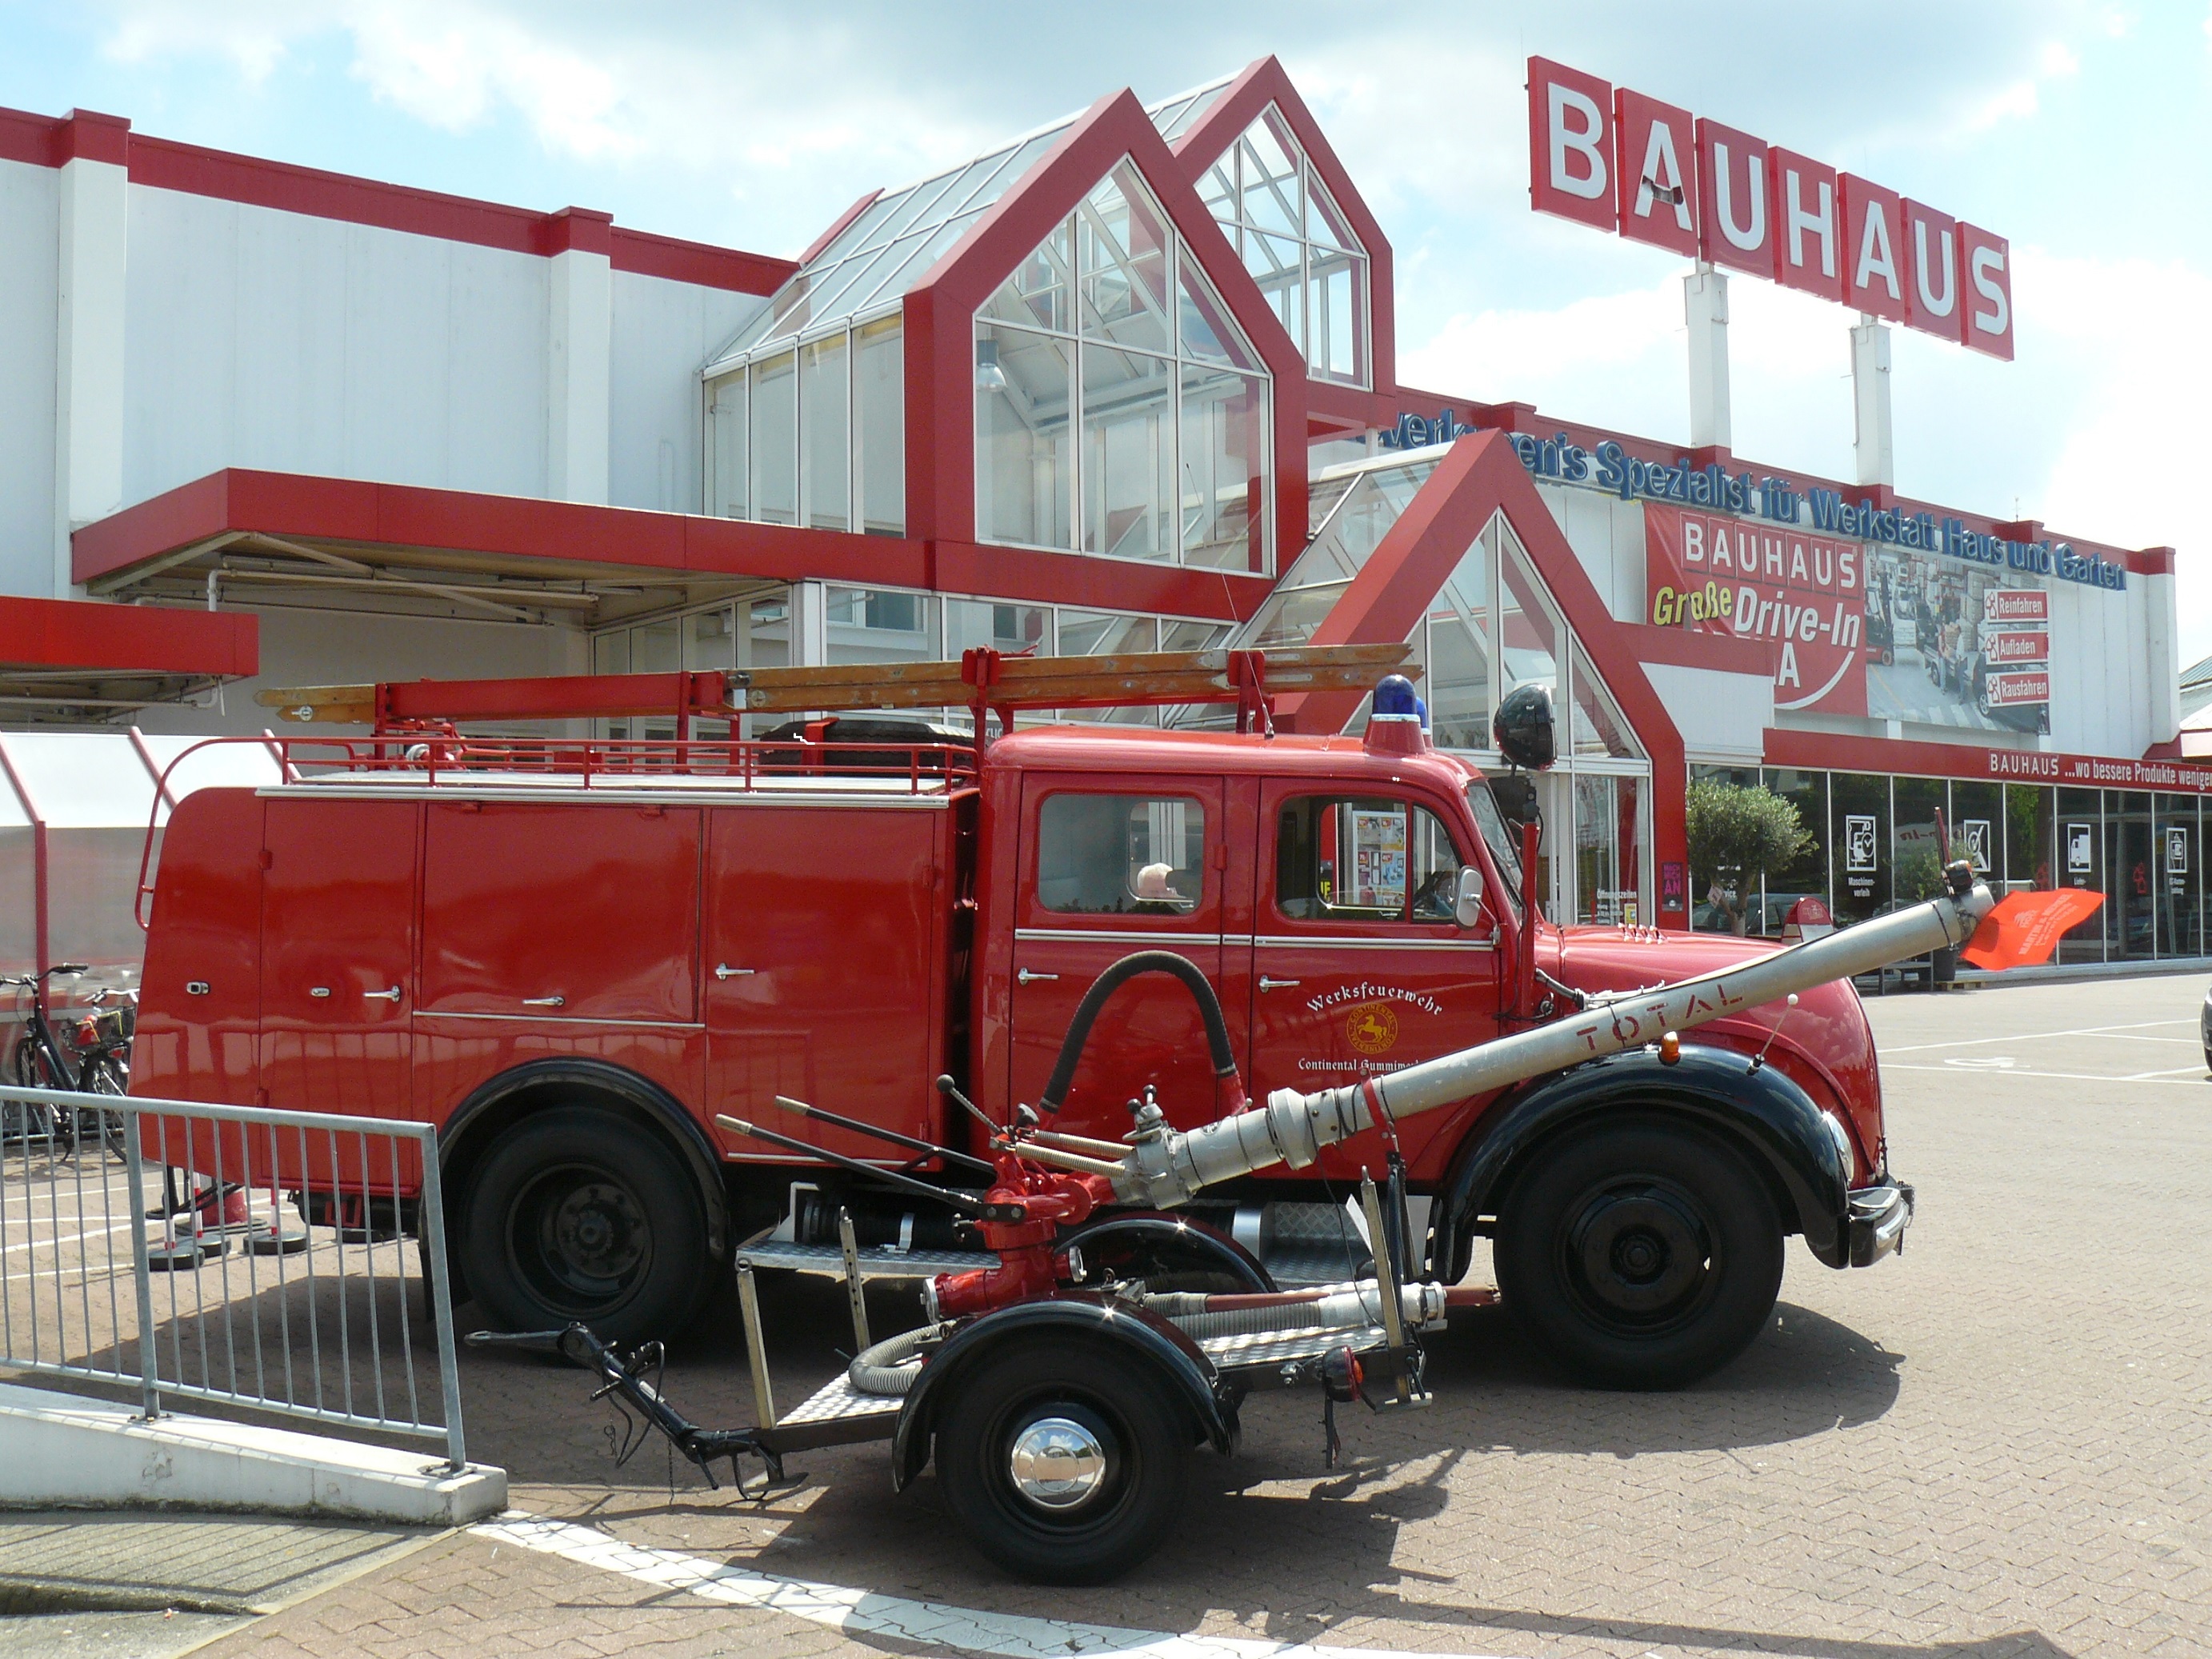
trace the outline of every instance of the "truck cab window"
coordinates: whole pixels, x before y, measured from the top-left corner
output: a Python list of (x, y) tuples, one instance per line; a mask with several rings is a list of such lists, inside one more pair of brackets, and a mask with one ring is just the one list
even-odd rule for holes
[(1505, 821), (1487, 784), (1479, 780), (1468, 785), (1467, 794), (1474, 819), (1505, 888), (1505, 902), (1517, 918), (1521, 908), (1522, 868), (1518, 832)]
[(1462, 860), (1443, 823), (1430, 811), (1403, 800), (1380, 797), (1313, 796), (1286, 802), (1279, 817), (1276, 903), (1282, 916), (1295, 921), (1388, 921), (1453, 927), (1457, 874)]
[(1193, 799), (1061, 793), (1047, 797), (1041, 808), (1037, 841), (1037, 902), (1044, 909), (1071, 914), (1187, 916), (1202, 903), (1206, 819), (1202, 805)]

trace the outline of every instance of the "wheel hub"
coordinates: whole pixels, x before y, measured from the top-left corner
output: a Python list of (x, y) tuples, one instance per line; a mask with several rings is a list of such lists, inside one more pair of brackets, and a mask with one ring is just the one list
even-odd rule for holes
[(1585, 1207), (1572, 1231), (1570, 1249), (1584, 1285), (1599, 1303), (1620, 1314), (1646, 1317), (1667, 1312), (1693, 1295), (1705, 1278), (1710, 1253), (1706, 1230), (1695, 1208), (1680, 1197), (1658, 1188), (1602, 1194)]
[(579, 1183), (559, 1200), (550, 1218), (553, 1242), (560, 1259), (571, 1270), (592, 1279), (617, 1279), (637, 1265), (644, 1249), (643, 1218), (628, 1192), (603, 1182)]
[(1104, 1481), (1107, 1469), (1106, 1450), (1097, 1434), (1086, 1425), (1066, 1417), (1051, 1416), (1030, 1423), (1017, 1434), (1009, 1450), (1009, 1469), (1013, 1486), (1024, 1499), (1048, 1510), (1063, 1511), (1079, 1506), (1094, 1496)]

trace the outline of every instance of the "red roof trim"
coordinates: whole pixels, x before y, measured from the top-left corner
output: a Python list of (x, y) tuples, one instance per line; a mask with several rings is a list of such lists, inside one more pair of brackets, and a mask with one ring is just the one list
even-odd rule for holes
[(765, 296), (778, 289), (799, 269), (796, 262), (617, 227), (611, 229), (610, 253), (613, 270), (702, 287)]
[(2182, 761), (2149, 750), (2141, 760), (2012, 748), (1999, 749), (1771, 727), (1764, 732), (1764, 755), (1767, 764), (1805, 769), (2074, 787), (2212, 793), (2212, 766)]
[(1263, 577), (956, 542), (938, 543), (769, 526), (719, 518), (235, 469), (209, 475), (76, 532), (74, 578), (88, 582), (229, 532), (562, 562), (790, 580), (817, 579), (1231, 621), (1251, 616), (1273, 585)]
[(0, 108), (0, 158), (55, 167), (78, 155), (127, 165), (131, 180), (141, 185), (522, 253), (546, 256), (572, 249), (609, 254), (616, 269), (702, 286), (760, 295), (770, 293), (797, 268), (791, 261), (613, 227), (610, 215), (572, 207), (551, 214), (426, 191), (131, 133), (123, 118), (78, 111), (61, 119)]
[(1254, 62), (1229, 85), (1175, 146), (1176, 155), (1185, 163), (1194, 190), (1206, 170), (1274, 102), (1319, 172), (1330, 194), (1349, 219), (1369, 258), (1371, 320), (1370, 359), (1372, 394), (1329, 382), (1314, 382), (1355, 398), (1373, 398), (1379, 404), (1364, 423), (1388, 427), (1395, 417), (1379, 407), (1395, 394), (1395, 257), (1391, 244), (1279, 59), (1271, 55)]
[(149, 673), (232, 678), (251, 677), (258, 672), (258, 618), (246, 614), (162, 609), (88, 601), (0, 597), (0, 674), (13, 669), (70, 670), (112, 673)]

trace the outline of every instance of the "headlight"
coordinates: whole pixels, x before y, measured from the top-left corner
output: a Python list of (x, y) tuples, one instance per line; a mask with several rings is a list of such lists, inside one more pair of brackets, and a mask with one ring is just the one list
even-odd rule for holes
[(1838, 1147), (1848, 1188), (1855, 1177), (1856, 1157), (1850, 1131), (1838, 1117), (1831, 1113), (1823, 1112), (1823, 1121)]

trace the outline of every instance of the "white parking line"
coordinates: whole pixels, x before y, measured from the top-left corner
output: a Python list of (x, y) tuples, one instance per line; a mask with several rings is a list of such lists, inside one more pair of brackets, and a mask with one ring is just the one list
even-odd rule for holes
[[(2198, 1087), (2197, 1080), (2207, 1075), (2204, 1067), (2177, 1068), (2185, 1074), (2182, 1077), (2154, 1073), (2120, 1075), (2063, 1073), (2021, 1067), (2005, 1069), (2002, 1074), (2008, 1079), (2033, 1078), (2106, 1083), (2136, 1082), (2163, 1084), (2168, 1086)], [(1917, 1072), (1936, 1073), (1957, 1078), (1960, 1068), (1941, 1065), (1893, 1064), (1884, 1061), (1883, 1072)]]
[[(1936, 1049), (2007, 1043), (2061, 1037), (2092, 1036), (2116, 1036), (2132, 1031), (2169, 1026), (2195, 1026), (2197, 1021), (2185, 1018), (2142, 1022), (2093, 1028), (2080, 1028), (2048, 1031), (2034, 1031), (2009, 1036), (1954, 1040), (1910, 1045), (1883, 1045), (1880, 1050), (1883, 1054), (1922, 1052)], [(2185, 1038), (2168, 1041), (2191, 1041)]]
[[(477, 1535), (615, 1572), (661, 1589), (683, 1591), (704, 1599), (780, 1613), (860, 1638), (872, 1637), (1008, 1659), (1062, 1659), (1098, 1654), (1140, 1656), (1142, 1659), (1371, 1659), (1375, 1650), (1248, 1638), (1186, 1635), (966, 1609), (776, 1576), (672, 1552), (631, 1546), (595, 1528), (512, 1512), (471, 1528)], [(1458, 1656), (1407, 1654), (1405, 1659), (1458, 1659)]]

